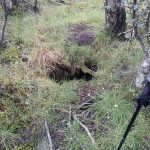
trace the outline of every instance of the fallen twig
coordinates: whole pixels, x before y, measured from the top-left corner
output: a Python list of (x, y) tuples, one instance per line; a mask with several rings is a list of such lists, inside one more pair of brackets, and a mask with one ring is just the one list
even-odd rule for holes
[(71, 121), (72, 123), (72, 115), (71, 106), (70, 106), (68, 114), (69, 114), (68, 124), (67, 122), (67, 124), (70, 130), (77, 142), (78, 144), (79, 142), (80, 147), (82, 150), (86, 150), (85, 146), (83, 145), (77, 137), (77, 135), (73, 127), (72, 126)]
[(45, 127), (48, 140), (49, 144), (50, 150), (54, 150), (53, 147), (52, 140), (50, 135), (49, 130), (47, 123), (47, 120), (45, 118)]
[(80, 121), (76, 116), (73, 116), (73, 117), (84, 129), (87, 133), (92, 142), (92, 143), (96, 149), (98, 149), (97, 146), (97, 145), (89, 130), (87, 127), (88, 126), (86, 126), (81, 122)]

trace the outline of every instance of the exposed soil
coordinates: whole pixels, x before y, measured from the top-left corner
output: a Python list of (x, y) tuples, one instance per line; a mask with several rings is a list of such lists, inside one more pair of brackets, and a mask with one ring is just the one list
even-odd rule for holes
[(19, 60), (20, 58), (22, 62), (28, 62), (29, 58), (27, 53), (24, 51), (25, 52), (20, 52), (19, 55)]
[(25, 143), (32, 142), (33, 138), (38, 132), (39, 127), (38, 120), (37, 118), (32, 118), (28, 121), (28, 125), (20, 131), (22, 136), (20, 137), (22, 138), (18, 139), (18, 144), (20, 142), (21, 143)]
[(89, 45), (93, 43), (95, 34), (94, 31), (93, 27), (83, 23), (79, 23), (81, 24), (76, 24), (69, 27), (68, 36), (68, 41), (75, 43), (81, 46), (84, 45)]
[(72, 79), (79, 79), (77, 80), (82, 79), (84, 79), (82, 80), (88, 81), (92, 80), (93, 76), (91, 73), (85, 72), (81, 69), (83, 68), (76, 68), (74, 75)]
[(97, 61), (94, 61), (90, 59), (86, 59), (84, 63), (85, 66), (91, 70), (95, 72), (99, 69), (98, 68)]
[(77, 95), (79, 98), (79, 103), (78, 101), (79, 106), (79, 110), (80, 108), (81, 110), (87, 108), (92, 102), (93, 104), (94, 98), (94, 97), (96, 94), (96, 89), (97, 91), (96, 87), (89, 85), (91, 84), (87, 84), (83, 86), (82, 86), (77, 89)]

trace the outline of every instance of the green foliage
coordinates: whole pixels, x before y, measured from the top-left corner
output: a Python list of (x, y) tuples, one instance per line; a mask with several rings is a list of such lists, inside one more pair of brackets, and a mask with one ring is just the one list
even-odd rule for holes
[(35, 39), (37, 34), (36, 22), (36, 18), (33, 16), (29, 14), (27, 15), (26, 15), (23, 17), (12, 16), (12, 25), (13, 27), (11, 31), (11, 36), (16, 39), (17, 44), (18, 43), (22, 43), (23, 42), (29, 44), (29, 43), (31, 44), (33, 43), (33, 39)]
[(16, 47), (17, 46), (12, 45), (10, 48), (1, 55), (1, 61), (4, 62), (15, 62), (18, 58), (19, 54), (18, 56), (18, 51)]
[(14, 16), (18, 17), (22, 17), (26, 14), (25, 13), (23, 10), (23, 6), (21, 7), (20, 5), (19, 7), (15, 7), (12, 12), (11, 15)]
[[(98, 149), (105, 150), (115, 149), (124, 131), (134, 109), (135, 98), (138, 92), (132, 86), (137, 69), (143, 55), (136, 41), (131, 42), (121, 42), (111, 38), (103, 32), (104, 15), (101, 9), (103, 2), (98, 0), (88, 0), (90, 1), (75, 2), (71, 5), (63, 5), (57, 6), (45, 1), (41, 1), (41, 11), (39, 15), (35, 16), (28, 14), (21, 14), (20, 10), (15, 13), (16, 16), (11, 16), (9, 21), (8, 32), (10, 37), (16, 45), (10, 44), (9, 49), (1, 54), (1, 60), (3, 63), (0, 67), (0, 139), (5, 149), (20, 150), (28, 150), (36, 148), (43, 134), (44, 119), (46, 118), (48, 123), (53, 142), (58, 149), (62, 149), (77, 150), (81, 149), (94, 150), (90, 139), (85, 130), (81, 127), (77, 121), (73, 120), (70, 128), (68, 127), (70, 106), (72, 114), (76, 115), (83, 124), (87, 125), (98, 146)], [(49, 79), (35, 63), (34, 65), (33, 57), (36, 52), (45, 49), (61, 52), (72, 65), (85, 68), (87, 61), (97, 65), (98, 69), (96, 73), (97, 77), (89, 82), (74, 80), (57, 83), (53, 80)], [(149, 116), (145, 117), (145, 111), (142, 110), (123, 148), (125, 149), (142, 149), (142, 147), (149, 147), (149, 138), (150, 136), (148, 132), (150, 123)], [(86, 23), (94, 27), (96, 34), (94, 43), (87, 46), (80, 46), (66, 41), (68, 32), (68, 26), (72, 25), (78, 23)], [(94, 98), (94, 103), (90, 105), (88, 109), (84, 111), (78, 109), (81, 100), (80, 96), (83, 96), (86, 92), (81, 93), (80, 87), (87, 84), (92, 85), (97, 88), (96, 95)], [(29, 57), (29, 61), (25, 63), (18, 59), (18, 50), (28, 52)], [(22, 135), (29, 136), (28, 132), (30, 130), (30, 140), (22, 143), (17, 143), (17, 139), (24, 138)], [(61, 140), (62, 133), (57, 137), (57, 130), (63, 130), (63, 137)], [(77, 91), (80, 91), (81, 95), (77, 94)], [(1, 95), (1, 85), (3, 90)], [(89, 126), (91, 121), (93, 126)], [(7, 61), (12, 63), (6, 64)]]
[(93, 50), (91, 48), (87, 47), (80, 47), (76, 45), (69, 45), (67, 46), (66, 47), (66, 53), (68, 54), (69, 58), (69, 62), (71, 62), (73, 64), (82, 65), (80, 66), (84, 65), (85, 60), (90, 59), (91, 59), (92, 62), (96, 61), (96, 56), (94, 56)]

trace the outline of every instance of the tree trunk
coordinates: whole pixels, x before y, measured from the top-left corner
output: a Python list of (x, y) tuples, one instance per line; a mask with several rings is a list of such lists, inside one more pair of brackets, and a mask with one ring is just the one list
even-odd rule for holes
[(4, 8), (4, 12), (2, 26), (1, 36), (0, 43), (0, 49), (4, 48), (3, 47), (3, 42), (4, 40), (6, 27), (8, 14), (7, 12), (6, 5), (6, 1), (4, 0), (3, 4)]
[(118, 34), (122, 35), (120, 33), (124, 32), (126, 29), (126, 14), (124, 5), (121, 1), (123, 0), (104, 0), (105, 14), (105, 30), (110, 34), (114, 36), (118, 36)]
[(34, 13), (36, 14), (38, 12), (38, 8), (37, 5), (38, 1), (36, 0), (34, 2)]
[(7, 14), (4, 14), (3, 19), (2, 28), (1, 37), (0, 46), (2, 47), (5, 35), (5, 32), (7, 20)]

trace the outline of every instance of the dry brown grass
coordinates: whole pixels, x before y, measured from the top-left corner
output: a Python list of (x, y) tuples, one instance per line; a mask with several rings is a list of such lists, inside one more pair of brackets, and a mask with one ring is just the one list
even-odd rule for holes
[(73, 77), (74, 73), (75, 72), (74, 67), (72, 67), (68, 61), (66, 61), (60, 53), (53, 50), (44, 49), (40, 51), (35, 55), (35, 64), (47, 73), (45, 74), (47, 75), (51, 78), (57, 81), (59, 81), (63, 79), (71, 79)]

